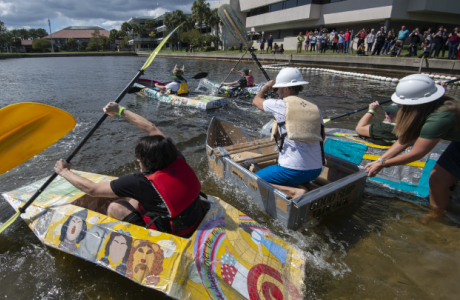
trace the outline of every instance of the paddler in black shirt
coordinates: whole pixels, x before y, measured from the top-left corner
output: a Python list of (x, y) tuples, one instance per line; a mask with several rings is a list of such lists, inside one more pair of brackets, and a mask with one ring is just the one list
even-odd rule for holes
[(193, 232), (199, 224), (203, 217), (203, 205), (199, 197), (201, 186), (197, 177), (173, 143), (171, 139), (167, 137), (151, 122), (111, 101), (102, 109), (110, 118), (118, 114), (149, 135), (139, 139), (135, 148), (135, 157), (139, 163), (141, 172), (123, 176), (113, 181), (95, 183), (70, 171), (72, 165), (62, 159), (56, 163), (55, 171), (78, 189), (90, 196), (112, 198), (129, 197), (129, 201), (122, 199), (115, 200), (107, 207), (107, 216), (140, 226), (181, 236), (186, 236)]

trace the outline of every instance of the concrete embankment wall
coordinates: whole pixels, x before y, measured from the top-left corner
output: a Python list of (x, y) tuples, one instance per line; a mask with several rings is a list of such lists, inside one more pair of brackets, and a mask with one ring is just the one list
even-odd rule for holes
[(134, 56), (138, 55), (134, 52), (106, 52), (104, 53), (90, 52), (88, 53), (70, 53), (42, 54), (30, 54), (4, 55), (0, 54), (0, 59), (19, 58), (27, 58), (48, 57), (78, 57), (85, 56), (83, 57), (90, 56)]
[[(411, 71), (418, 72), (422, 60), (418, 58), (408, 58), (381, 56), (359, 56), (354, 55), (344, 56), (318, 55), (292, 55), (291, 66), (332, 67), (344, 67), (364, 69), (373, 69), (399, 71)], [(157, 57), (187, 59), (221, 60), (232, 61), (237, 61), (243, 54), (238, 52), (234, 54), (191, 53), (159, 53)], [(430, 58), (427, 69), (426, 61), (423, 61), (423, 65), (422, 72), (433, 73), (440, 73), (456, 75), (460, 75), (460, 61), (441, 59), (435, 60)], [(257, 57), (262, 64), (284, 63), (289, 61), (291, 55), (280, 55), (266, 54), (257, 54)], [(252, 61), (250, 53), (244, 57), (244, 62)], [(138, 53), (138, 55), (149, 55), (145, 54)]]

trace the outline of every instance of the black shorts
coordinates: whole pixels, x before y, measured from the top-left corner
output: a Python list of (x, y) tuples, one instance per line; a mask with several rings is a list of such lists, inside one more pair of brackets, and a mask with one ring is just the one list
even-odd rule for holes
[(447, 171), (459, 180), (460, 180), (460, 142), (451, 142), (439, 159), (438, 158), (437, 164), (444, 168)]
[(141, 215), (138, 211), (134, 211), (125, 217), (122, 221), (143, 227), (147, 226)]

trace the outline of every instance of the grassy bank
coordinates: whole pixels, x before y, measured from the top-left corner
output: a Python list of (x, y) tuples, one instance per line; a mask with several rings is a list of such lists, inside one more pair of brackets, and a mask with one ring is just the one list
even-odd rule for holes
[(34, 53), (23, 53), (19, 52), (11, 53), (0, 52), (0, 55), (18, 55), (27, 56), (42, 55), (40, 56), (47, 55), (90, 55), (88, 54), (95, 55), (102, 55), (106, 54), (115, 55), (121, 55), (125, 54), (130, 53), (134, 54), (136, 52), (132, 51), (127, 51), (117, 52), (113, 51), (95, 52), (69, 52), (64, 51), (60, 52), (48, 52), (38, 53), (40, 52)]
[[(306, 52), (298, 53), (294, 50), (288, 50), (281, 54), (276, 54), (281, 57), (285, 55), (301, 55), (305, 56), (312, 55), (316, 55), (339, 56), (356, 56), (356, 51), (352, 54), (345, 54), (333, 53), (332, 50), (327, 50), (326, 53)], [(197, 54), (239, 54), (243, 55), (244, 51), (240, 52), (239, 50), (231, 51), (225, 51), (221, 50), (204, 52), (206, 51), (196, 51), (192, 53), (188, 52), (184, 50), (180, 51), (166, 50), (161, 50), (160, 53), (172, 53), (170, 54), (179, 53), (186, 53), (190, 55)], [(419, 58), (415, 56), (410, 57), (406, 56), (409, 53), (408, 50), (402, 50), (400, 55), (396, 58)], [(260, 50), (256, 50), (254, 54), (258, 55), (269, 54), (267, 53), (261, 53)], [(387, 55), (379, 55), (382, 57), (391, 57), (393, 56)], [(416, 55), (420, 55), (423, 51), (419, 50)], [(437, 59), (447, 59), (447, 57), (440, 57)], [(143, 51), (150, 54), (153, 51)], [(371, 56), (370, 54), (366, 56)]]

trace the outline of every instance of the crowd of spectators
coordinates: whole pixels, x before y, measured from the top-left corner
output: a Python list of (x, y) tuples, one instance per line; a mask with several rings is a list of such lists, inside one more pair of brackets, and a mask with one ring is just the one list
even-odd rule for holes
[[(332, 50), (332, 53), (337, 53), (346, 54), (353, 53), (354, 44), (356, 41), (357, 55), (389, 55), (397, 57), (400, 56), (404, 45), (408, 45), (408, 57), (413, 56), (436, 59), (442, 54), (444, 58), (447, 50), (447, 59), (460, 59), (459, 49), (460, 41), (460, 34), (458, 26), (449, 32), (444, 26), (440, 26), (438, 30), (434, 31), (430, 28), (422, 33), (417, 27), (411, 32), (403, 25), (400, 31), (396, 33), (395, 29), (385, 31), (383, 25), (377, 32), (370, 28), (366, 29), (364, 28), (358, 32), (354, 32), (348, 29), (338, 32), (332, 29), (331, 32), (326, 28), (309, 31), (304, 34), (300, 31), (297, 37), (297, 45), (296, 49), (297, 53), (307, 52), (314, 53), (326, 53), (327, 50)], [(262, 37), (260, 41), (260, 49), (261, 53), (284, 53), (284, 48), (282, 43), (280, 47), (275, 43), (273, 47), (273, 38), (271, 34), (267, 40)], [(267, 50), (264, 49), (267, 42)], [(420, 49), (422, 53), (418, 55)]]

